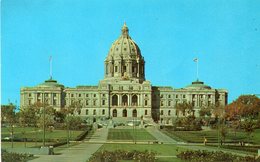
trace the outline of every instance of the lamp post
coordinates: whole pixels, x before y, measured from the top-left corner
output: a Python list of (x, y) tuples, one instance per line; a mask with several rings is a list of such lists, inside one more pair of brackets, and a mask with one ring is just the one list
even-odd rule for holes
[(45, 147), (45, 103), (44, 101), (43, 108), (43, 147)]

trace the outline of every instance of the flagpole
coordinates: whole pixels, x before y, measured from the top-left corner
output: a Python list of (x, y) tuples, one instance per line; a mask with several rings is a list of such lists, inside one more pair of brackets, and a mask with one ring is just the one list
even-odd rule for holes
[(198, 58), (196, 62), (197, 64), (197, 80), (199, 80), (199, 75), (198, 66), (199, 60)]
[(50, 79), (52, 79), (52, 56), (50, 56), (50, 61), (49, 59), (50, 63)]

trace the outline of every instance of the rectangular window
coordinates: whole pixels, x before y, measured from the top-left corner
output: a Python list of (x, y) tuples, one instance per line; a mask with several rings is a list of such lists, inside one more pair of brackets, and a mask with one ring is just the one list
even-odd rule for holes
[(105, 105), (105, 100), (102, 100), (102, 105)]
[(176, 98), (178, 98), (178, 95), (176, 95)]
[(168, 95), (168, 98), (171, 98), (171, 95)]
[(96, 100), (93, 101), (93, 106), (96, 106)]
[(86, 114), (87, 116), (89, 111), (87, 110), (86, 110)]
[(89, 105), (89, 100), (86, 100), (86, 105)]
[(107, 95), (103, 94), (101, 95), (104, 97)]
[(31, 93), (29, 93), (28, 96), (31, 97)]
[(171, 101), (168, 101), (168, 106), (171, 106)]
[(149, 114), (148, 113), (147, 109), (146, 111), (145, 109), (145, 115)]
[(162, 100), (161, 102), (161, 106), (163, 106), (164, 105)]
[(123, 66), (123, 72), (126, 72), (126, 66)]
[(45, 93), (45, 97), (48, 97), (50, 95), (47, 93)]
[(96, 97), (96, 94), (92, 95), (95, 97)]
[(53, 97), (56, 97), (56, 93), (53, 93)]
[(89, 97), (89, 94), (86, 94), (86, 97)]
[(53, 100), (53, 105), (56, 106), (57, 102), (56, 104), (56, 100)]
[(78, 94), (79, 97), (81, 97), (81, 94)]
[(148, 101), (146, 99), (145, 101), (145, 106), (147, 106), (148, 105)]
[(115, 67), (115, 72), (117, 72), (118, 71), (118, 67), (116, 65)]
[(186, 98), (186, 95), (183, 95), (183, 98)]
[(163, 111), (162, 109), (160, 114), (163, 115)]
[(74, 97), (74, 94), (71, 94), (71, 97)]

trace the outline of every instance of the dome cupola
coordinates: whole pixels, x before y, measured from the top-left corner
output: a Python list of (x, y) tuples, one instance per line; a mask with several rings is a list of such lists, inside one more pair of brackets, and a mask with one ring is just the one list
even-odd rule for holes
[(145, 79), (145, 75), (144, 66), (145, 62), (143, 56), (142, 58), (141, 52), (137, 44), (131, 38), (129, 35), (129, 30), (125, 22), (121, 30), (121, 34), (119, 37), (111, 46), (107, 56), (105, 60), (105, 79), (128, 80), (136, 80), (140, 82), (144, 81)]

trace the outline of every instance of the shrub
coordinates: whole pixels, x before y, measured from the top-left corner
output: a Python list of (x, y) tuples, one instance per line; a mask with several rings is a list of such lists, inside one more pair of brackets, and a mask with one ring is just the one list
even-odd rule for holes
[(201, 162), (208, 161), (221, 162), (225, 161), (229, 162), (260, 162), (260, 158), (256, 159), (253, 157), (248, 156), (244, 157), (235, 155), (229, 153), (225, 153), (221, 151), (211, 152), (203, 150), (201, 152), (200, 150), (196, 151), (192, 151), (188, 150), (190, 151), (184, 151), (178, 154), (177, 157), (183, 160), (185, 160), (195, 162)]
[(89, 162), (117, 162), (120, 160), (131, 160), (145, 162), (155, 162), (155, 153), (153, 152), (148, 152), (147, 150), (143, 152), (137, 151), (135, 150), (130, 152), (128, 151), (121, 150), (117, 150), (112, 152), (108, 151), (96, 152), (89, 160)]
[(8, 152), (5, 150), (1, 150), (2, 152), (1, 151), (2, 155), (2, 161), (5, 162), (25, 162), (29, 160), (34, 155), (28, 154), (20, 154), (18, 153)]

